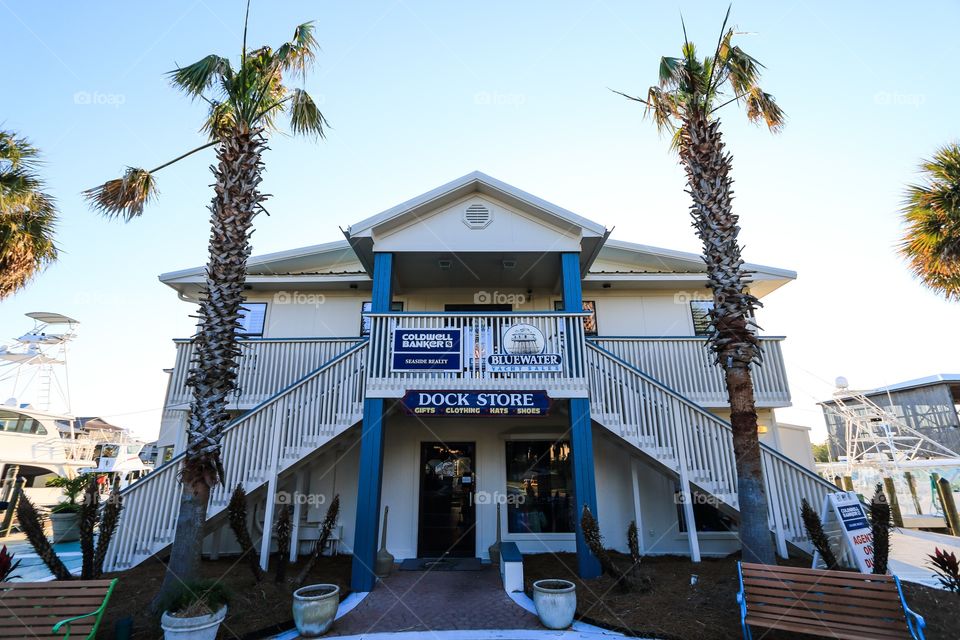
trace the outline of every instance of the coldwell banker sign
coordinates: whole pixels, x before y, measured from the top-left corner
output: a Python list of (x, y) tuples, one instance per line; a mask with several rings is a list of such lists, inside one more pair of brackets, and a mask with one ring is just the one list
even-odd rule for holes
[(396, 372), (429, 370), (454, 372), (462, 370), (462, 345), (460, 328), (414, 329), (397, 327), (393, 331), (393, 347), (392, 370)]
[(478, 392), (436, 391), (409, 391), (403, 396), (402, 405), (407, 414), (422, 416), (454, 416), (458, 417), (475, 416), (543, 416), (548, 415), (550, 400), (545, 391)]
[(562, 370), (562, 362), (560, 354), (550, 353), (545, 353), (546, 341), (542, 332), (536, 327), (529, 324), (522, 323), (508, 326), (503, 331), (500, 343), (500, 353), (489, 355), (487, 359), (488, 370), (492, 372), (558, 372)]

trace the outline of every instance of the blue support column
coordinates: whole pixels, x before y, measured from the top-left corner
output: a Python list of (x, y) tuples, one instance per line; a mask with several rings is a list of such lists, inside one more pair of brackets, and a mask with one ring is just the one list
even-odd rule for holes
[[(353, 550), (351, 585), (354, 592), (367, 592), (372, 590), (376, 582), (374, 571), (381, 495), (384, 429), (384, 400), (380, 398), (365, 398), (363, 408), (356, 520)], [(371, 312), (389, 312), (392, 299), (392, 253), (376, 253), (374, 259), (373, 286)]]
[[(588, 398), (570, 398), (569, 403), (569, 416), (573, 456), (573, 474), (576, 514), (576, 544), (579, 576), (586, 579), (598, 577), (601, 573), (599, 562), (592, 554), (586, 544), (580, 522), (583, 507), (587, 506), (595, 517), (598, 517), (590, 409)], [(564, 311), (571, 312), (582, 312), (582, 292), (579, 253), (561, 253), (562, 284)]]

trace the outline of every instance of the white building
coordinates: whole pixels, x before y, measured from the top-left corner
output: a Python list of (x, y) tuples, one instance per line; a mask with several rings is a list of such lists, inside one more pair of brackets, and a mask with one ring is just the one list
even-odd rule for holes
[[(332, 495), (341, 495), (340, 550), (355, 551), (354, 588), (368, 591), (382, 506), (390, 506), (387, 548), (399, 559), (447, 554), (484, 558), (496, 537), (496, 503), (502, 504), (501, 539), (516, 542), (522, 552), (580, 549), (581, 571), (588, 575), (596, 568), (577, 540), (576, 523), (583, 504), (594, 509), (608, 544), (625, 550), (628, 523), (636, 519), (645, 553), (727, 554), (736, 549), (736, 482), (724, 384), (703, 343), (709, 297), (702, 259), (697, 255), (614, 240), (601, 225), (485, 175), (473, 173), (348, 227), (345, 240), (256, 257), (249, 261), (247, 312), (234, 422), (224, 437), (225, 483), (213, 490), (207, 548), (214, 554), (229, 547), (223, 512), (232, 488), (241, 481), (258, 505), (254, 520), (272, 522), (277, 496), (293, 499), (297, 541), (312, 541)], [(766, 364), (754, 370), (773, 534), (783, 555), (789, 545), (808, 546), (799, 516), (802, 496), (817, 505), (832, 487), (809, 469), (809, 441), (780, 435), (773, 410), (791, 403), (778, 336), (762, 338)], [(108, 563), (121, 570), (165, 549), (172, 541), (179, 489), (176, 476), (190, 391), (184, 384), (192, 352), (190, 339), (180, 339), (158, 447), (173, 459), (128, 491), (124, 514)], [(752, 293), (761, 298), (795, 278), (793, 271), (752, 264)], [(202, 266), (160, 276), (184, 300), (196, 300), (205, 277)]]

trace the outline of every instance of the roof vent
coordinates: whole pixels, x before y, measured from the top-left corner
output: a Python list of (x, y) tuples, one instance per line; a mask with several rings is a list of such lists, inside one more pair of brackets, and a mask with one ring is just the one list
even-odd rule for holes
[(476, 203), (468, 206), (464, 209), (463, 219), (464, 223), (471, 229), (480, 229), (484, 228), (490, 224), (492, 220), (492, 212), (489, 207), (483, 204)]

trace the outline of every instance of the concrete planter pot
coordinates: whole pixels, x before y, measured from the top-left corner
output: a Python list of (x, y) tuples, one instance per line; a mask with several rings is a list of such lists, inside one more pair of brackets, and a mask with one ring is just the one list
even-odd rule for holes
[(162, 615), (161, 622), (165, 640), (215, 640), (219, 628), (226, 615), (228, 606), (224, 605), (217, 611), (211, 614), (193, 617), (176, 617), (167, 612)]
[(560, 630), (568, 628), (573, 622), (576, 609), (576, 589), (575, 584), (567, 580), (555, 579), (545, 579), (533, 583), (533, 599), (541, 624), (549, 629)]
[(300, 588), (294, 592), (292, 609), (294, 621), (299, 634), (304, 637), (314, 637), (321, 636), (329, 630), (335, 618), (338, 609), (340, 588), (336, 585), (330, 584), (317, 584)]
[(75, 512), (62, 512), (60, 513), (53, 513), (49, 516), (52, 530), (53, 543), (69, 542), (79, 540), (79, 514)]

